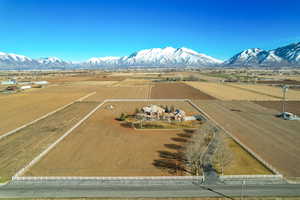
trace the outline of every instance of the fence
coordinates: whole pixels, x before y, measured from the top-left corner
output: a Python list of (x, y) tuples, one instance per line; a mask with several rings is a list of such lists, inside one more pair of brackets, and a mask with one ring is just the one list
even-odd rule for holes
[[(231, 137), (240, 145), (253, 156), (262, 163), (274, 173), (277, 175), (237, 175), (241, 177), (239, 178), (246, 177), (254, 176), (259, 177), (269, 177), (274, 176), (283, 177), (275, 168), (265, 161), (248, 147), (244, 145), (241, 141), (226, 130), (219, 124), (214, 120), (205, 112), (190, 100), (188, 99), (106, 99), (95, 108), (70, 129), (56, 141), (52, 144), (40, 154), (36, 157), (27, 165), (17, 172), (12, 178), (14, 180), (57, 180), (74, 180), (72, 179), (79, 180), (87, 180), (91, 179), (100, 180), (111, 180), (115, 178), (119, 180), (119, 179), (130, 178), (130, 177), (19, 177), (21, 175), (44, 156), (76, 128), (86, 120), (104, 104), (110, 102), (122, 102), (127, 101), (131, 102), (142, 101), (146, 102), (155, 101), (159, 102), (160, 101), (171, 101), (169, 102), (176, 101), (187, 102), (191, 105), (198, 111), (203, 114), (206, 118), (211, 120), (213, 122), (227, 134)], [(155, 177), (131, 177), (137, 181), (138, 178), (145, 179), (145, 178), (150, 179)], [(181, 176), (183, 179), (189, 177), (191, 179), (195, 179), (195, 176)], [(162, 177), (157, 177), (157, 179), (165, 179)], [(231, 176), (224, 176), (222, 177), (227, 178)], [(202, 175), (200, 179), (203, 179)], [(167, 178), (172, 178), (171, 176)], [(180, 177), (176, 177), (176, 179)], [(237, 176), (234, 177), (238, 178)]]
[(220, 179), (250, 179), (265, 178), (281, 179), (284, 177), (281, 175), (224, 175), (220, 176)]
[(49, 177), (47, 176), (37, 177), (33, 177), (27, 176), (29, 177), (23, 177), (16, 176), (12, 177), (12, 180), (24, 181), (25, 180), (202, 180), (203, 178), (203, 176), (145, 176), (121, 177), (99, 177), (89, 176), (91, 177), (83, 176), (85, 177), (79, 176), (53, 176)]
[(63, 135), (57, 140), (53, 143), (46, 149), (36, 157), (27, 165), (17, 172), (14, 176), (17, 177), (21, 175), (28, 169), (37, 162), (44, 156), (59, 143), (68, 135), (84, 121), (88, 118), (99, 108), (104, 104), (104, 102), (100, 104), (84, 117), (76, 124)]

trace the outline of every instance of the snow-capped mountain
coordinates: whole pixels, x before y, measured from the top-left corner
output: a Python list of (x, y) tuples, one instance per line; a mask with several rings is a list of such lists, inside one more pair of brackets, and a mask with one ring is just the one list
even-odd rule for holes
[(262, 66), (269, 67), (276, 66), (274, 67), (295, 66), (300, 66), (300, 42), (296, 43), (294, 43), (289, 45), (272, 50), (264, 50), (256, 48), (248, 49), (237, 54), (228, 60), (224, 62), (224, 65), (235, 66)]
[(35, 59), (20, 55), (0, 52), (0, 70), (13, 69), (24, 69), (28, 70), (33, 69), (66, 69), (70, 68), (74, 69), (79, 68), (108, 68), (115, 67), (113, 68), (132, 67), (212, 67), (216, 66), (223, 67), (273, 67), (300, 67), (300, 41), (286, 46), (271, 50), (265, 50), (257, 48), (248, 49), (237, 54), (231, 58), (224, 62), (220, 60), (184, 47), (180, 48), (167, 47), (165, 48), (156, 48), (141, 50), (131, 54), (130, 56), (116, 57), (111, 56), (95, 58), (95, 57), (83, 62), (67, 62), (56, 57), (50, 57)]
[(0, 69), (39, 69), (58, 68), (65, 67), (70, 65), (72, 64), (67, 62), (55, 57), (53, 57), (34, 59), (21, 55), (14, 54), (10, 53), (6, 53), (0, 52)]
[(104, 66), (113, 65), (117, 65), (121, 67), (137, 66), (142, 67), (176, 67), (195, 66), (199, 67), (203, 66), (205, 67), (210, 66), (214, 66), (222, 63), (222, 61), (211, 57), (204, 54), (201, 54), (197, 52), (187, 48), (180, 48), (176, 49), (172, 47), (167, 47), (165, 48), (157, 48), (147, 49), (135, 52), (128, 56), (120, 57), (121, 58), (115, 57), (91, 58), (86, 63), (93, 65), (100, 65)]
[(28, 57), (21, 55), (14, 54), (10, 53), (6, 53), (0, 52), (0, 66), (7, 65), (5, 66), (9, 65), (9, 66), (21, 64), (26, 65), (35, 64), (35, 61), (32, 59)]
[(106, 57), (100, 57), (98, 58), (94, 57), (86, 61), (86, 64), (91, 65), (108, 66), (118, 65), (119, 63), (120, 57), (108, 56)]
[(300, 64), (300, 42), (296, 43), (294, 43), (286, 46), (275, 49), (274, 52), (276, 55), (283, 58), (290, 63), (295, 64)]
[(51, 64), (57, 65), (64, 64), (68, 64), (68, 63), (59, 58), (55, 57), (49, 57), (45, 58), (41, 58), (37, 59), (37, 62), (41, 64), (48, 65), (53, 65)]

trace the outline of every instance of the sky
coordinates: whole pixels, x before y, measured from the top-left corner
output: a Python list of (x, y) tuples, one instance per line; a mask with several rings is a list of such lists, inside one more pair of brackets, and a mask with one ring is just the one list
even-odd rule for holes
[(163, 48), (169, 46), (176, 48), (186, 47), (219, 59), (224, 60), (245, 49), (252, 48), (272, 49), (292, 43), (300, 41), (300, 0), (253, 0), (249, 1), (241, 0), (81, 0), (0, 0), (0, 52), (14, 53), (28, 56), (32, 58), (55, 56), (70, 61), (83, 61), (92, 57), (113, 56), (125, 56), (139, 50), (150, 48)]

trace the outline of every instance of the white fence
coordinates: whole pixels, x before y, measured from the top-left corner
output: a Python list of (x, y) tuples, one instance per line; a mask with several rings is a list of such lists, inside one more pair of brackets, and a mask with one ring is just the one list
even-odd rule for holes
[(44, 156), (60, 142), (76, 128), (84, 121), (88, 118), (99, 108), (104, 104), (104, 102), (100, 104), (84, 117), (76, 124), (63, 135), (57, 140), (53, 143), (46, 149), (36, 157), (27, 165), (17, 172), (14, 176), (17, 177), (21, 175), (28, 169), (37, 162)]
[(59, 108), (44, 115), (30, 122), (19, 127), (4, 134), (0, 136), (0, 140), (10, 135), (15, 133), (24, 128), (28, 127), (28, 126), (33, 124), (53, 114), (73, 104), (74, 102), (81, 101), (90, 96), (96, 93), (97, 92), (93, 92), (91, 93), (90, 93), (78, 99)]
[(281, 179), (284, 177), (281, 175), (222, 175), (224, 176), (220, 176), (221, 181), (223, 179), (253, 179), (266, 178), (277, 179)]
[(142, 102), (140, 101), (145, 102), (150, 102), (150, 101), (154, 102), (165, 101), (174, 102), (178, 101), (182, 102), (189, 101), (188, 99), (107, 99), (102, 102)]
[(15, 176), (11, 178), (13, 179), (11, 180), (17, 180), (21, 181), (30, 180), (203, 180), (203, 176), (146, 176), (122, 177), (105, 177), (83, 176), (85, 177), (79, 176), (50, 176), (34, 177), (30, 176), (26, 177), (21, 177)]
[[(256, 178), (262, 177), (266, 178), (267, 177), (283, 177), (275, 168), (265, 161), (259, 156), (249, 148), (242, 143), (241, 143), (239, 139), (234, 136), (214, 120), (205, 112), (190, 100), (188, 99), (106, 99), (77, 123), (56, 141), (53, 143), (45, 150), (35, 158), (31, 162), (16, 173), (12, 178), (14, 180), (52, 180), (50, 179), (57, 180), (68, 180), (72, 179), (81, 180), (91, 179), (100, 180), (110, 180), (117, 179), (115, 180), (125, 179), (129, 179), (131, 178), (135, 180), (140, 179), (164, 179), (171, 178), (181, 179), (179, 178), (185, 179), (189, 178), (191, 179), (195, 179), (195, 176), (184, 176), (176, 177), (178, 176), (158, 177), (20, 177), (21, 175), (44, 156), (60, 142), (76, 128), (86, 120), (104, 104), (110, 102), (122, 102), (126, 101), (133, 102), (142, 101), (146, 102), (157, 101), (157, 102), (162, 101), (170, 101), (168, 102), (176, 101), (187, 102), (191, 105), (208, 119), (214, 122), (217, 126), (223, 130), (247, 151), (277, 175), (249, 175), (227, 176), (222, 176), (223, 178), (236, 177), (234, 178), (252, 177), (256, 176)], [(200, 176), (198, 177), (202, 179), (204, 177)], [(93, 94), (88, 94), (91, 95)]]

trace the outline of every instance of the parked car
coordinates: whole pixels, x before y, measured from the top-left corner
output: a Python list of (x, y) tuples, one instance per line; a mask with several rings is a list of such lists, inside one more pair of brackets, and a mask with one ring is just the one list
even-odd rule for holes
[(283, 118), (285, 120), (300, 120), (300, 116), (299, 118), (298, 116), (293, 114), (294, 113), (285, 112), (283, 112), (277, 115), (277, 117)]

